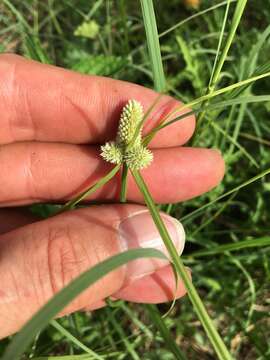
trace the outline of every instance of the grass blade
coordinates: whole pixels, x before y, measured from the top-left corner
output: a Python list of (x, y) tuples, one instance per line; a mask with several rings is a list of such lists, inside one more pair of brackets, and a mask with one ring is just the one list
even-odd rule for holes
[(221, 245), (208, 250), (203, 250), (197, 251), (193, 253), (189, 256), (188, 257), (194, 258), (203, 257), (221, 254), (223, 255), (225, 251), (237, 251), (242, 249), (251, 248), (257, 247), (270, 246), (270, 236), (265, 236), (267, 237), (263, 237), (256, 239), (250, 239), (228, 244)]
[[(158, 131), (162, 128), (171, 124), (176, 121), (181, 119), (197, 111), (192, 111), (182, 115), (170, 121), (166, 122), (168, 119), (178, 111), (193, 107), (204, 102), (205, 101), (226, 93), (238, 88), (248, 85), (256, 81), (266, 77), (270, 77), (270, 70), (268, 72), (246, 79), (223, 88), (217, 90), (210, 94), (204, 95), (186, 104), (181, 105), (168, 114), (164, 118), (159, 125), (152, 129), (152, 130), (144, 139), (144, 145), (148, 145)], [(218, 104), (211, 105), (212, 109), (224, 106), (228, 103), (228, 105), (235, 104), (239, 101), (240, 103), (244, 102), (244, 97), (239, 100), (237, 99), (228, 100), (221, 105), (216, 105)], [(267, 97), (269, 95), (261, 95), (265, 98), (261, 98), (261, 101), (269, 101)], [(203, 111), (201, 108), (198, 112)], [(253, 100), (249, 102), (254, 102)]]
[(141, 0), (141, 5), (142, 11), (145, 30), (146, 32), (147, 42), (152, 70), (153, 74), (155, 89), (160, 92), (164, 92), (166, 87), (166, 82), (164, 73), (163, 68), (161, 55), (160, 50), (158, 34), (153, 3), (153, 0)]
[(155, 325), (162, 335), (164, 339), (165, 343), (167, 347), (174, 355), (176, 360), (187, 360), (185, 356), (177, 345), (169, 331), (164, 322), (164, 319), (160, 316), (159, 312), (155, 306), (151, 304), (144, 305), (148, 311), (148, 312), (153, 323)]
[(133, 249), (116, 255), (96, 265), (92, 268), (81, 274), (80, 276), (59, 292), (46, 304), (42, 307), (40, 311), (34, 315), (31, 319), (15, 337), (11, 342), (1, 360), (19, 360), (21, 356), (39, 331), (43, 330), (52, 319), (79, 294), (104, 276), (110, 272), (132, 260), (149, 257), (165, 259), (165, 255), (161, 252), (155, 249)]
[[(248, 104), (249, 103), (270, 102), (270, 95), (252, 95), (244, 97), (244, 96), (234, 99), (217, 102), (212, 103), (207, 105), (203, 110), (212, 110), (221, 109), (233, 105), (238, 105), (244, 103)], [(184, 119), (189, 116), (193, 114), (197, 114), (203, 111), (201, 107), (197, 109), (193, 109), (196, 105), (195, 104), (192, 110), (181, 115), (169, 121), (165, 122), (164, 123), (165, 119), (162, 120), (160, 124), (156, 126), (153, 130), (146, 135), (143, 140), (144, 145), (148, 145), (158, 131), (176, 122)]]
[(217, 355), (220, 360), (231, 360), (232, 358), (216, 329), (205, 308), (203, 303), (190, 279), (183, 263), (179, 256), (175, 247), (165, 226), (157, 208), (140, 173), (137, 171), (131, 171), (137, 185), (141, 192), (158, 230), (171, 257), (173, 263), (177, 272), (180, 276), (187, 290), (188, 295), (199, 318), (215, 350)]
[(99, 360), (103, 360), (103, 357), (102, 357), (93, 351), (82, 343), (74, 336), (68, 331), (60, 324), (55, 320), (52, 320), (50, 324), (63, 335), (71, 342), (75, 344), (78, 348), (80, 348), (86, 352), (86, 353), (90, 354), (92, 359)]
[(215, 199), (204, 205), (192, 212), (182, 217), (181, 220), (182, 222), (186, 222), (191, 220), (192, 219), (202, 211), (206, 209), (208, 207), (212, 205), (216, 202), (234, 193), (256, 181), (269, 174), (270, 172), (270, 167), (262, 172), (248, 180), (225, 193), (221, 195)]
[(58, 213), (61, 213), (65, 211), (73, 209), (75, 206), (85, 198), (96, 191), (96, 190), (104, 185), (114, 177), (119, 170), (121, 166), (117, 165), (106, 175), (89, 188), (75, 198), (66, 203), (60, 210)]
[[(207, 89), (206, 95), (211, 95), (214, 91), (218, 83), (221, 71), (232, 43), (242, 16), (247, 2), (247, 0), (238, 0), (236, 6), (231, 25), (227, 39), (223, 50), (218, 61), (215, 61), (208, 88)], [(193, 139), (192, 143), (194, 144), (199, 136), (200, 136), (200, 132), (201, 124), (205, 114), (203, 110), (197, 120), (197, 127)], [(228, 0), (228, 5), (225, 12), (224, 20), (221, 32), (222, 37), (224, 32), (225, 27), (225, 23), (227, 19), (230, 2), (230, 0)], [(207, 104), (207, 100), (202, 103), (202, 108)], [(218, 46), (218, 53), (219, 51), (220, 43), (222, 38), (221, 36)]]
[(217, 124), (213, 122), (212, 121), (211, 126), (219, 132), (239, 149), (246, 158), (257, 168), (259, 168), (259, 165), (252, 155), (250, 155), (248, 151), (238, 142), (225, 131)]
[[(120, 306), (122, 310), (138, 328), (142, 333), (145, 337), (146, 337), (151, 341), (153, 340), (154, 336), (153, 332), (152, 332), (150, 326), (149, 328), (148, 324), (145, 324), (140, 320), (139, 315), (135, 310), (129, 307), (127, 303), (122, 302)], [(136, 334), (133, 334), (133, 336), (135, 335), (136, 337)]]
[(216, 86), (223, 66), (232, 43), (242, 16), (246, 5), (247, 4), (247, 0), (238, 0), (237, 3), (235, 11), (233, 17), (230, 29), (227, 40), (219, 60), (213, 75), (212, 80), (210, 84), (209, 90), (210, 92), (215, 89)]
[[(201, 16), (218, 8), (227, 5), (227, 0), (220, 3), (214, 5), (201, 11), (197, 12), (189, 17), (188, 17), (183, 20), (182, 20), (168, 29), (161, 33), (159, 35), (160, 38), (167, 35), (169, 33), (184, 25), (186, 23), (193, 19)], [(231, 0), (231, 3), (236, 1), (238, 0)]]
[(18, 29), (23, 41), (27, 55), (32, 59), (45, 63), (49, 64), (51, 62), (46, 53), (44, 49), (42, 48), (40, 40), (37, 33), (34, 32), (28, 22), (23, 16), (19, 10), (8, 0), (3, 0), (3, 4), (7, 6), (17, 19), (19, 24)]
[(68, 355), (60, 356), (62, 355), (54, 356), (45, 356), (32, 358), (31, 360), (93, 360), (93, 357), (87, 354), (88, 355)]
[(126, 337), (122, 327), (121, 326), (114, 316), (114, 313), (108, 309), (106, 309), (107, 315), (108, 320), (110, 321), (110, 325), (119, 336), (123, 342), (123, 343), (126, 348), (126, 352), (130, 355), (127, 357), (131, 360), (140, 360), (140, 358), (135, 349), (136, 343), (133, 338), (133, 340), (129, 341), (128, 337)]
[(213, 67), (208, 86), (211, 87), (212, 81), (213, 83), (213, 78), (216, 72), (221, 47), (223, 38), (224, 36), (225, 28), (227, 21), (229, 10), (231, 2), (230, 0), (227, 0), (227, 5), (225, 11), (225, 13), (222, 26), (220, 33), (218, 45), (216, 52), (216, 54)]
[[(258, 59), (259, 54), (263, 46), (263, 45), (269, 36), (270, 34), (270, 24), (263, 32), (259, 37), (258, 42), (254, 45), (252, 50), (247, 61), (247, 68), (244, 69), (244, 72), (243, 77), (248, 77), (257, 75), (262, 73), (267, 72), (270, 70), (270, 63), (263, 64), (257, 67), (256, 66)], [(236, 97), (248, 87), (244, 87), (240, 89), (236, 89), (230, 93), (230, 97), (234, 98)]]
[[(207, 110), (213, 110), (220, 109), (234, 105), (238, 105), (244, 103), (249, 104), (247, 103), (252, 103), (269, 102), (270, 100), (270, 95), (252, 95), (250, 96), (244, 96), (234, 99), (217, 102), (207, 105), (208, 106), (204, 109)], [(193, 114), (197, 114), (201, 112), (203, 110), (200, 108), (198, 108), (177, 117), (165, 123), (163, 123), (159, 125), (155, 128), (155, 132), (160, 130), (172, 124), (177, 121), (181, 120)], [(144, 138), (146, 139), (151, 133), (150, 133)]]

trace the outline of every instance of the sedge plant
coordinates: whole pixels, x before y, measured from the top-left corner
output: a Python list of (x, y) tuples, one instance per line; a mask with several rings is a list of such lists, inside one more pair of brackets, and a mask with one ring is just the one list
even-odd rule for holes
[[(199, 115), (199, 126), (195, 140), (200, 134), (206, 111), (216, 109), (222, 109), (227, 106), (252, 102), (269, 101), (269, 95), (235, 97), (242, 91), (256, 81), (270, 75), (269, 63), (252, 73), (247, 74), (247, 78), (226, 87), (217, 89), (222, 69), (234, 38), (247, 1), (243, 0), (237, 0), (232, 21), (232, 25), (224, 45), (222, 41), (228, 16), (229, 9), (235, 1), (228, 0), (216, 6), (226, 5), (225, 13), (216, 55), (208, 87), (204, 95), (180, 107), (166, 116), (160, 121), (159, 125), (143, 138), (142, 133), (142, 128), (153, 108), (158, 102), (162, 94), (158, 97), (151, 107), (145, 113), (136, 99), (131, 99), (125, 106), (120, 117), (118, 131), (116, 137), (101, 147), (101, 157), (113, 165), (112, 169), (103, 177), (90, 187), (63, 206), (60, 211), (67, 211), (73, 209), (83, 200), (105, 184), (121, 171), (121, 187), (120, 202), (126, 202), (128, 172), (130, 172), (142, 194), (157, 227), (170, 255), (170, 259), (175, 272), (183, 281), (195, 310), (214, 348), (219, 359), (233, 359), (206, 311), (205, 307), (189, 277), (182, 261), (178, 255), (142, 175), (141, 170), (149, 166), (154, 159), (152, 153), (147, 147), (158, 131), (175, 122), (180, 121), (193, 112)], [(3, 358), (15, 360), (19, 358), (36, 334), (42, 330), (61, 309), (85, 289), (106, 274), (125, 263), (140, 257), (165, 257), (159, 252), (152, 249), (139, 249), (127, 252), (107, 260), (87, 271), (60, 292), (34, 316), (10, 344)], [(161, 93), (166, 92), (166, 84), (159, 44), (159, 37), (165, 36), (167, 32), (158, 35), (153, 4), (151, 0), (147, 1), (141, 0), (142, 11), (155, 89)], [(217, 201), (235, 193), (246, 186), (270, 173), (270, 169), (266, 169), (247, 181), (223, 194), (196, 210), (181, 219), (185, 222), (194, 220), (199, 213)], [(241, 244), (234, 244), (194, 253), (194, 257), (200, 257), (237, 250), (243, 247), (269, 246), (269, 238), (261, 238), (260, 243), (250, 240), (245, 241)], [(182, 359), (181, 353), (170, 337), (164, 326), (162, 318), (158, 316), (153, 307), (149, 307), (149, 312), (159, 326), (160, 331), (165, 337), (170, 339), (172, 351), (176, 358)], [(76, 342), (79, 347), (94, 358), (99, 358), (99, 355), (86, 348), (83, 344)], [(66, 332), (54, 321), (50, 323), (61, 332)], [(184, 114), (172, 118), (175, 113), (180, 110), (188, 110)], [(231, 97), (216, 101), (216, 97), (231, 94)], [(77, 340), (66, 334), (73, 342)]]
[[(211, 341), (219, 359), (232, 359), (231, 356), (208, 314), (203, 303), (194, 287), (183, 263), (179, 256), (144, 180), (140, 170), (150, 165), (153, 160), (153, 156), (150, 150), (145, 146), (147, 137), (142, 138), (142, 126), (146, 118), (143, 113), (142, 106), (136, 100), (132, 99), (124, 107), (121, 115), (116, 139), (101, 146), (101, 155), (104, 160), (115, 165), (104, 177), (63, 206), (60, 212), (71, 210), (87, 197), (110, 180), (124, 168), (132, 174), (150, 212), (170, 255), (172, 265), (176, 273), (183, 281), (195, 310)], [(2, 360), (18, 359), (33, 339), (57, 314), (63, 308), (84, 290), (104, 276), (127, 262), (143, 257), (150, 257), (165, 258), (162, 253), (154, 249), (139, 249), (127, 251), (106, 260), (87, 271), (74, 280), (51, 299), (23, 328), (14, 338), (8, 347)], [(231, 194), (270, 173), (270, 169), (267, 169), (238, 187), (222, 195), (220, 199)], [(212, 205), (209, 203), (187, 216), (182, 220), (189, 220), (206, 207)], [(165, 330), (162, 318), (158, 317), (158, 323), (161, 331)], [(127, 188), (127, 184), (121, 184), (125, 188), (125, 192), (120, 192), (124, 203)], [(98, 355), (80, 345), (83, 349), (98, 359)], [(179, 353), (178, 358), (181, 359), (181, 353), (175, 350), (174, 343), (172, 353)], [(152, 131), (152, 139), (158, 131), (158, 127)], [(58, 329), (56, 321), (51, 324)], [(122, 181), (127, 181), (127, 176), (122, 177)], [(198, 252), (198, 257), (206, 254)], [(265, 240), (264, 245), (269, 243), (269, 239)], [(249, 246), (260, 246), (253, 243)], [(217, 248), (213, 253), (221, 251)], [(149, 309), (153, 316), (153, 309)], [(235, 248), (228, 247), (229, 251)], [(148, 116), (151, 111), (147, 111)], [(71, 341), (76, 341), (73, 337)]]

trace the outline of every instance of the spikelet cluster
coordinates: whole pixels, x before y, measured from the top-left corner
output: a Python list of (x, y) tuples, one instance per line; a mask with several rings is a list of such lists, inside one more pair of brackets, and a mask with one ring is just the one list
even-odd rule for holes
[[(134, 136), (138, 124), (142, 121), (143, 117), (143, 109), (141, 105), (138, 101), (134, 100), (129, 100), (127, 104), (124, 107), (121, 114), (120, 119), (117, 135), (117, 139), (116, 140), (118, 144), (124, 146), (128, 146), (132, 140)], [(141, 130), (136, 140), (137, 144), (141, 142)]]
[(101, 155), (105, 161), (115, 164), (120, 164), (123, 162), (123, 158), (121, 149), (119, 147), (114, 141), (109, 141), (111, 142), (107, 142), (105, 145), (101, 146)]
[(146, 167), (151, 163), (153, 159), (153, 155), (151, 151), (148, 149), (142, 146), (138, 146), (134, 147), (129, 151), (125, 154), (125, 161), (128, 167), (132, 170), (138, 170), (142, 169)]
[(140, 130), (136, 137), (135, 141), (133, 140), (137, 128), (143, 118), (143, 109), (140, 103), (135, 100), (129, 100), (123, 109), (120, 118), (116, 141), (111, 141), (102, 146), (101, 147), (101, 155), (103, 159), (111, 163), (116, 164), (126, 163), (131, 170), (139, 170), (148, 166), (153, 161), (153, 153), (142, 145), (142, 135)]

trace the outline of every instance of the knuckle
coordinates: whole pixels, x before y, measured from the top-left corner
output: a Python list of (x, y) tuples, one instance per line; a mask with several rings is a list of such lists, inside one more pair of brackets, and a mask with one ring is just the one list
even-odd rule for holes
[(0, 138), (0, 142), (5, 143), (23, 139), (24, 140), (30, 140), (34, 138), (35, 134), (35, 125), (31, 113), (30, 100), (27, 88), (22, 86), (24, 83), (25, 77), (29, 75), (23, 69), (22, 63), (19, 56), (11, 54), (2, 54), (0, 57), (0, 75), (1, 79), (0, 90), (0, 109), (2, 114), (5, 114), (2, 124), (3, 134), (3, 140), (1, 135)]
[[(30, 145), (27, 150), (27, 147), (25, 153), (27, 155), (25, 177), (26, 177), (26, 181), (27, 193), (28, 193), (30, 198), (33, 199), (41, 198), (43, 193), (42, 189), (43, 185), (43, 179), (46, 179), (46, 176), (44, 176), (44, 170), (42, 164), (42, 162), (39, 155), (40, 151), (32, 151)], [(38, 147), (35, 149), (38, 150)]]
[[(23, 151), (23, 162), (25, 165), (24, 171), (25, 183), (25, 187), (27, 195), (31, 200), (36, 201), (36, 200), (44, 202), (54, 199), (62, 198), (59, 188), (56, 184), (57, 180), (63, 176), (63, 171), (61, 166), (59, 171), (59, 160), (55, 158), (54, 144), (46, 144), (46, 151), (44, 151), (45, 148), (43, 144), (36, 143), (34, 147), (32, 143), (25, 143), (21, 145)], [(68, 175), (69, 175), (68, 170), (66, 170)], [(61, 159), (60, 162), (62, 164)], [(63, 196), (65, 196), (64, 192)]]
[(78, 275), (83, 269), (83, 263), (85, 263), (82, 248), (79, 240), (77, 237), (76, 233), (72, 227), (67, 224), (64, 225), (52, 226), (48, 231), (47, 261), (48, 265), (48, 276), (52, 294), (56, 293)]
[(11, 60), (12, 56), (4, 54), (0, 56), (0, 76), (1, 80), (0, 85), (0, 109), (2, 116), (1, 123), (1, 127), (0, 142), (2, 143), (9, 142), (13, 141), (13, 137), (11, 125), (16, 117), (16, 106), (14, 106), (14, 91), (15, 85), (14, 83), (15, 79), (16, 67), (15, 63)]

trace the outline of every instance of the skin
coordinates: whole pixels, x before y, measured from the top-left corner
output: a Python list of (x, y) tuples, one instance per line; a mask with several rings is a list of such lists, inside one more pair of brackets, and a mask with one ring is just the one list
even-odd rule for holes
[[(110, 204), (73, 211), (40, 221), (20, 206), (39, 202), (64, 202), (110, 171), (111, 165), (104, 162), (99, 155), (99, 145), (114, 138), (121, 109), (129, 99), (137, 99), (146, 110), (158, 96), (155, 92), (137, 85), (101, 77), (86, 76), (52, 66), (42, 64), (14, 55), (5, 54), (0, 56), (0, 111), (1, 115), (0, 154), (1, 177), (0, 182), (0, 258), (0, 315), (1, 319), (0, 338), (15, 332), (56, 292), (85, 270), (100, 261), (121, 251), (114, 225), (129, 214), (144, 209), (142, 198), (133, 180), (128, 178), (128, 200), (133, 203), (125, 205), (111, 204), (118, 201), (120, 185), (119, 175), (89, 199)], [(189, 116), (183, 120), (161, 130), (150, 144), (154, 154), (154, 163), (142, 172), (156, 203), (172, 203), (190, 199), (214, 188), (221, 180), (224, 174), (224, 163), (220, 154), (217, 150), (182, 147), (192, 136), (195, 126), (195, 118)], [(104, 299), (109, 296), (136, 302), (160, 303), (171, 300), (176, 292), (174, 278), (171, 267), (167, 265), (157, 269), (154, 273), (129, 283), (125, 281), (125, 269), (114, 271), (86, 291), (68, 306), (61, 315), (84, 309), (92, 310), (104, 305)], [(163, 96), (147, 122), (143, 134), (148, 133), (166, 114), (180, 104), (169, 96)], [(183, 284), (179, 282), (176, 297), (182, 297), (185, 293)], [(89, 233), (94, 240), (89, 244)]]

